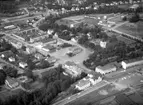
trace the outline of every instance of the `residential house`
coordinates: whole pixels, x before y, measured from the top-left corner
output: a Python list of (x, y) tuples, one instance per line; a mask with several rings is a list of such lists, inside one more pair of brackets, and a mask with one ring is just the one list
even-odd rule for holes
[(50, 36), (53, 32), (54, 34), (54, 30), (50, 29), (49, 28), (47, 32)]
[(102, 75), (97, 73), (93, 75), (92, 74), (88, 74), (88, 77), (90, 78), (88, 78), (92, 85), (94, 85), (101, 81), (102, 81)]
[(16, 79), (8, 77), (7, 78), (5, 81), (5, 84), (10, 88), (12, 89), (13, 88), (17, 87), (19, 84)]
[(10, 62), (15, 62), (15, 58), (14, 57), (10, 57), (8, 58)]
[(90, 85), (90, 81), (89, 80), (84, 78), (85, 79), (83, 79), (78, 82), (79, 83), (75, 85), (77, 89), (82, 90), (83, 90), (89, 87)]
[(110, 73), (116, 71), (117, 68), (115, 68), (117, 67), (112, 64), (108, 64), (104, 66), (97, 66), (95, 70), (95, 71), (100, 73), (104, 75), (108, 73)]
[(101, 39), (100, 44), (100, 45), (102, 48), (106, 48), (107, 44), (107, 42), (106, 41), (102, 41)]
[(23, 62), (19, 62), (19, 67), (24, 68), (25, 68), (29, 65), (27, 63)]

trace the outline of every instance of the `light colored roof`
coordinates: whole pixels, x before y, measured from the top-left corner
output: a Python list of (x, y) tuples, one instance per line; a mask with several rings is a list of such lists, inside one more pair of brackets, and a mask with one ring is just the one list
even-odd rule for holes
[(83, 79), (79, 81), (77, 85), (80, 87), (81, 87), (90, 83), (90, 81), (86, 79), (85, 80)]
[(131, 8), (135, 9), (139, 7), (139, 5), (137, 4), (135, 4), (130, 7)]

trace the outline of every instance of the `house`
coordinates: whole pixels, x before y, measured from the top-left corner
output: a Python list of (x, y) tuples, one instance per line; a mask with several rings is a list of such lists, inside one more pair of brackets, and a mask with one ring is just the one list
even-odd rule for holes
[(66, 63), (61, 66), (64, 68), (65, 68), (66, 72), (70, 74), (75, 77), (81, 74), (82, 70), (79, 66), (78, 68), (78, 64), (77, 66), (74, 62), (68, 61)]
[(102, 41), (101, 39), (100, 44), (100, 45), (102, 48), (106, 48), (107, 44), (107, 42), (106, 41)]
[(104, 75), (108, 73), (110, 73), (116, 71), (117, 68), (115, 68), (117, 67), (112, 64), (108, 64), (104, 66), (97, 66), (95, 70), (95, 71)]
[(88, 78), (92, 85), (94, 85), (101, 81), (102, 81), (102, 75), (99, 73), (97, 73), (93, 75), (92, 74), (88, 74), (88, 77), (90, 78)]
[(14, 25), (8, 25), (10, 26), (5, 26), (4, 29), (13, 29), (17, 27)]
[(8, 58), (10, 62), (15, 62), (15, 58), (14, 57), (10, 57)]
[(16, 79), (8, 77), (7, 78), (5, 81), (5, 84), (10, 88), (14, 88), (18, 86), (19, 84), (16, 80)]
[(139, 65), (143, 64), (143, 59), (142, 58), (138, 58), (136, 59), (126, 60), (121, 62), (122, 67), (125, 69), (127, 69), (127, 68)]
[(48, 29), (47, 33), (50, 35), (55, 31), (51, 29)]
[(25, 68), (29, 65), (27, 63), (23, 62), (19, 62), (19, 67), (24, 68)]
[(76, 38), (71, 38), (71, 42), (72, 41), (76, 43), (78, 42), (78, 39)]
[(90, 81), (89, 80), (84, 78), (85, 79), (83, 79), (78, 82), (79, 83), (75, 85), (77, 89), (82, 90), (83, 90), (90, 86)]
[(34, 56), (35, 58), (40, 59), (44, 58), (44, 56), (42, 54), (38, 53), (37, 52)]
[(3, 54), (1, 54), (1, 58), (4, 58), (6, 56)]

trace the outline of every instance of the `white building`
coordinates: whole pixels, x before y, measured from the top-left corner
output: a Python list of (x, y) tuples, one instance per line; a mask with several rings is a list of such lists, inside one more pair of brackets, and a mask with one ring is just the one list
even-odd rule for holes
[(4, 29), (13, 29), (17, 27), (14, 25), (8, 25), (10, 26), (5, 26)]
[(107, 44), (107, 42), (105, 41), (100, 41), (100, 45), (102, 48), (106, 48)]
[(9, 57), (9, 61), (11, 62), (15, 62), (15, 58), (13, 57)]
[(77, 85), (76, 83), (76, 88), (79, 90), (83, 90), (89, 87), (90, 85), (90, 81), (89, 80), (84, 78), (85, 79), (80, 80), (78, 83)]
[(95, 70), (97, 72), (102, 73), (100, 74), (105, 74), (110, 73), (116, 71), (117, 67), (116, 69), (116, 66), (109, 64), (108, 65), (102, 66), (97, 66)]
[(29, 65), (28, 64), (24, 62), (20, 62), (19, 65), (21, 68), (25, 68)]
[(139, 58), (140, 59), (135, 59), (123, 61), (122, 60), (121, 64), (124, 69), (128, 69), (127, 68), (139, 65), (143, 64), (143, 59)]
[(89, 77), (89, 81), (90, 81), (92, 85), (94, 85), (100, 82), (101, 80), (102, 82), (102, 77), (100, 76), (94, 76), (90, 78)]
[(68, 73), (75, 77), (81, 74), (82, 70), (79, 66), (78, 68), (78, 64), (77, 66), (74, 62), (67, 61), (63, 66), (63, 68), (65, 68), (67, 73)]

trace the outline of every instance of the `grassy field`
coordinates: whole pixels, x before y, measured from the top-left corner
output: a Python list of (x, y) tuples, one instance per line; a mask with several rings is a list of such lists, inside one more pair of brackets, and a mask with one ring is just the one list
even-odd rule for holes
[(116, 30), (121, 31), (123, 33), (129, 34), (133, 36), (140, 37), (138, 38), (143, 38), (143, 21), (140, 21), (134, 24), (135, 23), (127, 23), (120, 26), (116, 28)]
[(68, 104), (66, 105), (87, 105), (87, 103), (92, 103), (92, 104), (96, 103), (96, 102), (101, 100), (102, 99), (106, 98), (114, 94), (118, 94), (120, 92), (114, 85), (108, 84), (110, 85), (107, 85), (100, 89), (92, 92), (93, 93), (90, 93), (80, 98), (75, 100), (75, 101)]
[[(70, 26), (70, 24), (78, 24), (79, 23), (80, 25), (81, 22), (86, 23), (90, 25), (97, 25), (98, 22), (104, 18), (104, 16), (107, 16), (107, 18), (114, 17), (114, 14), (91, 14), (85, 17), (84, 15), (76, 16), (75, 16), (64, 18), (55, 22), (57, 22), (57, 24), (61, 25), (61, 24), (65, 25)], [(100, 17), (100, 19), (97, 18)]]

